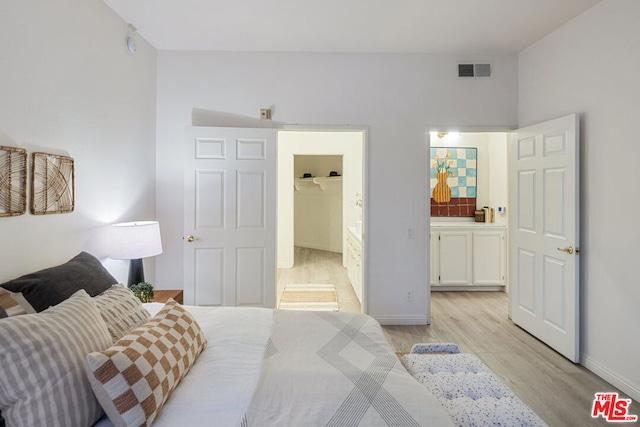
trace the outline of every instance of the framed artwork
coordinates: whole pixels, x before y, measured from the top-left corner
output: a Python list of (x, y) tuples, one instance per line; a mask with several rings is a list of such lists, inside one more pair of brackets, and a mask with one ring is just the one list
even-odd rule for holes
[(33, 153), (31, 191), (31, 213), (37, 215), (65, 213), (73, 212), (74, 208), (74, 161), (71, 157), (42, 153)]
[(477, 148), (455, 147), (430, 147), (430, 170), (431, 216), (466, 217), (475, 217), (477, 191)]
[(26, 191), (27, 169), (27, 152), (23, 149), (11, 147), (0, 146), (0, 217), (14, 216), (23, 215), (26, 211)]

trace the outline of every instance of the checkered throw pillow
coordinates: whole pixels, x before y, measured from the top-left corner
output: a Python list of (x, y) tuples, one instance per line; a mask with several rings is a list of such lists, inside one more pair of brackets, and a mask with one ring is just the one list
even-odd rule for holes
[(110, 348), (104, 351), (90, 353), (86, 358), (86, 370), (94, 393), (111, 421), (116, 427), (125, 426), (147, 426), (151, 424), (175, 387), (186, 374), (206, 344), (206, 339), (195, 319), (174, 300), (170, 300), (163, 309), (147, 323), (121, 338)]

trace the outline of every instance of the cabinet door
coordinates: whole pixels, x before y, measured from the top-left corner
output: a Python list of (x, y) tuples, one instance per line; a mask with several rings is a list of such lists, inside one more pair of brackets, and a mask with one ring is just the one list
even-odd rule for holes
[(439, 235), (439, 273), (441, 285), (472, 285), (472, 233), (469, 231), (464, 232), (442, 231)]
[(504, 248), (505, 244), (504, 235), (504, 231), (479, 231), (473, 233), (473, 277), (475, 285), (504, 285), (504, 268), (505, 264), (504, 259)]
[(361, 252), (360, 245), (349, 235), (347, 238), (347, 249), (348, 253), (347, 268), (347, 274), (353, 289), (359, 301), (362, 303), (361, 256)]
[(431, 286), (436, 286), (440, 285), (439, 280), (439, 239), (439, 233), (434, 232), (430, 232), (429, 263), (429, 278)]

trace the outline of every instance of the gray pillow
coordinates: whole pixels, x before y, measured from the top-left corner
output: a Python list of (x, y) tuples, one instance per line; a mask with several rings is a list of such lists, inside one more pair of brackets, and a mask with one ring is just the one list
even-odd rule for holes
[(2, 284), (1, 287), (12, 293), (20, 293), (36, 312), (40, 312), (65, 300), (82, 288), (92, 297), (98, 295), (118, 282), (103, 266), (97, 258), (87, 252), (82, 252), (64, 264), (25, 275)]

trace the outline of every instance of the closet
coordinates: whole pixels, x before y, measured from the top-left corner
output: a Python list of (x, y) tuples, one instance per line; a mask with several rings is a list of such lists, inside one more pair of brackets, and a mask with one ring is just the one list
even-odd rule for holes
[(343, 155), (294, 155), (294, 242), (295, 246), (341, 253), (343, 252), (343, 191), (342, 167)]

